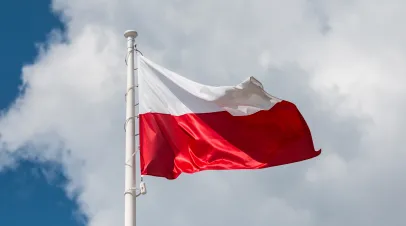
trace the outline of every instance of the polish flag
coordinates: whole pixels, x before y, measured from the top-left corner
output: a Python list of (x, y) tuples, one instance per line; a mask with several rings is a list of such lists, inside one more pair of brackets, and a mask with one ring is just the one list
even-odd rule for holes
[(220, 170), (259, 169), (297, 162), (313, 158), (320, 154), (321, 150), (315, 151), (313, 143), (311, 133), (305, 121), (295, 105), (287, 101), (279, 99), (268, 94), (259, 81), (252, 77), (235, 86), (222, 86), (218, 87), (205, 85), (192, 81), (159, 65), (144, 57), (139, 55), (138, 65), (140, 142), (140, 154), (141, 174), (171, 179), (175, 179), (182, 173), (194, 173), (205, 170)]

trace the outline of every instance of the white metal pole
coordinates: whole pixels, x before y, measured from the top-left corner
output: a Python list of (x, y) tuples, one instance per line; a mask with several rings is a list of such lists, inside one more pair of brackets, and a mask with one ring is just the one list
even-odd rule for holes
[(126, 104), (126, 123), (125, 125), (126, 131), (125, 174), (125, 191), (124, 195), (125, 207), (124, 226), (136, 226), (136, 203), (135, 178), (135, 119), (136, 121), (135, 112), (135, 88), (134, 67), (135, 45), (135, 39), (137, 35), (137, 31), (129, 30), (124, 33), (124, 35), (127, 39), (127, 57), (127, 81)]

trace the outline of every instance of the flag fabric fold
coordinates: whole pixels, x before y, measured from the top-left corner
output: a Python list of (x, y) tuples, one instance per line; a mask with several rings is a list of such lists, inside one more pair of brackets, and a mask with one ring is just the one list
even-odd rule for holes
[(140, 55), (138, 60), (140, 157), (141, 174), (171, 179), (175, 179), (182, 173), (194, 173), (205, 170), (221, 170), (260, 169), (297, 162), (313, 158), (319, 155), (321, 151), (315, 151), (311, 134), (306, 122), (297, 108), (293, 103), (273, 97), (265, 91), (261, 83), (255, 77), (250, 77), (241, 83), (234, 86), (208, 86), (190, 80), (155, 63)]

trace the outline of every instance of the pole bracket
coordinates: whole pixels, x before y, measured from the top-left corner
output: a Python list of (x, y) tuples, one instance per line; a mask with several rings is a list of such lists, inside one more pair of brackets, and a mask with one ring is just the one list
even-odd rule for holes
[(124, 192), (124, 195), (130, 194), (131, 195), (137, 197), (141, 195), (146, 195), (147, 193), (145, 182), (142, 181), (140, 184), (140, 188), (138, 188), (134, 187), (129, 189)]

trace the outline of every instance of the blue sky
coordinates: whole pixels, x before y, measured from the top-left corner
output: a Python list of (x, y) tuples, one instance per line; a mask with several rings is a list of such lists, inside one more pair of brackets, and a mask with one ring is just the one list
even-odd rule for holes
[[(75, 226), (84, 225), (82, 218), (77, 212), (77, 204), (67, 197), (62, 187), (66, 180), (59, 166), (53, 163), (37, 163), (33, 161), (20, 161), (17, 166), (0, 171), (0, 225), (5, 226), (35, 225), (48, 226)], [(63, 29), (63, 26), (56, 16), (50, 12), (50, 0), (39, 0), (33, 1), (16, 0), (3, 2), (0, 8), (0, 27), (2, 31), (0, 38), (0, 59), (2, 63), (0, 70), (0, 110), (6, 110), (18, 95), (21, 82), (21, 72), (22, 66), (33, 62), (37, 54), (36, 44), (45, 42), (49, 33), (53, 29)]]

